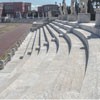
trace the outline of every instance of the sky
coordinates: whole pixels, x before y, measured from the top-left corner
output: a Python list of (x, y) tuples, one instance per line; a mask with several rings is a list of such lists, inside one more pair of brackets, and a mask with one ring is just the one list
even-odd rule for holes
[[(57, 4), (62, 3), (62, 0), (0, 0), (0, 2), (20, 2), (18, 1), (25, 2), (31, 2), (32, 4), (32, 8), (34, 9), (39, 6), (41, 5), (48, 4), (54, 4), (55, 2), (59, 3)], [(70, 5), (70, 0), (66, 0), (66, 4), (69, 5)]]

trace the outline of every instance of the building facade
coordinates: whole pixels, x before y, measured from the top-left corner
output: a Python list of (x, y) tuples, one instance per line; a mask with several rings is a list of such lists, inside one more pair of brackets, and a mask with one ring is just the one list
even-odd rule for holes
[(17, 2), (4, 2), (3, 4), (2, 2), (3, 8), (2, 16), (7, 16), (8, 15), (12, 17), (18, 17), (16, 18), (26, 17), (27, 16), (29, 11), (31, 11), (31, 3)]
[(58, 17), (59, 13), (60, 13), (59, 10), (59, 6), (55, 4), (48, 4), (50, 5), (45, 5), (38, 7), (38, 11), (39, 17), (48, 17), (48, 12), (51, 11), (52, 18), (53, 17)]
[(2, 16), (3, 8), (3, 4), (1, 2), (0, 4), (0, 19)]

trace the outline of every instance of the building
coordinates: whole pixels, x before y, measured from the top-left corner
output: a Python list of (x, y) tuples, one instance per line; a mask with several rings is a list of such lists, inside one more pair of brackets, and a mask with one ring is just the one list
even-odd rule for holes
[(60, 13), (59, 10), (59, 6), (56, 4), (48, 4), (50, 5), (45, 5), (38, 7), (39, 18), (40, 17), (48, 17), (48, 12), (51, 11), (52, 17), (58, 17), (59, 13)]
[(0, 18), (1, 18), (3, 10), (3, 4), (0, 4)]
[(31, 3), (17, 2), (6, 2), (2, 3), (3, 7), (3, 11), (2, 16), (5, 16), (10, 15), (12, 17), (18, 17), (16, 18), (27, 17), (28, 16), (28, 12), (31, 11)]

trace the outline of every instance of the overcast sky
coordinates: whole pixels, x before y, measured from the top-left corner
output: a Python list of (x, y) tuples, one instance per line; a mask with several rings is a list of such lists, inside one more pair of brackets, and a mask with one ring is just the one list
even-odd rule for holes
[[(0, 2), (20, 2), (18, 1), (25, 2), (31, 2), (32, 4), (33, 9), (34, 8), (41, 5), (48, 4), (54, 4), (56, 1), (58, 4), (62, 2), (62, 0), (0, 0)], [(66, 0), (66, 4), (69, 5), (70, 5), (70, 0)]]

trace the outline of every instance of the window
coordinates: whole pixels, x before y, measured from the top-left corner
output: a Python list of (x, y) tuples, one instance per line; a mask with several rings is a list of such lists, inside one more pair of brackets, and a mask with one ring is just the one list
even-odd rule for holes
[(5, 8), (5, 10), (12, 10), (13, 8), (13, 6), (11, 5), (6, 5)]

